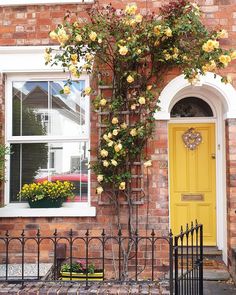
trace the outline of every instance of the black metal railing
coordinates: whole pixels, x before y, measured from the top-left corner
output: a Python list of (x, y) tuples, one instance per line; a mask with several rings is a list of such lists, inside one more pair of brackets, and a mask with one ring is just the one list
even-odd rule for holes
[(186, 295), (190, 294), (197, 295), (203, 295), (203, 225), (197, 224), (197, 220), (195, 227), (192, 222), (190, 229), (188, 223), (184, 232), (182, 226), (180, 234), (174, 237), (174, 294), (179, 295)]
[[(109, 280), (118, 282), (123, 280), (138, 281), (143, 280), (154, 281), (161, 277), (165, 279), (168, 272), (169, 278), (170, 294), (185, 295), (190, 294), (203, 295), (203, 232), (202, 225), (192, 223), (190, 229), (187, 225), (186, 231), (181, 230), (180, 235), (173, 237), (171, 231), (168, 236), (157, 237), (153, 229), (149, 236), (140, 236), (137, 231), (132, 237), (123, 235), (120, 230), (116, 236), (110, 236), (103, 230), (99, 236), (94, 236), (87, 230), (84, 235), (80, 235), (72, 230), (66, 234), (61, 235), (56, 229), (52, 236), (46, 236), (42, 235), (40, 229), (33, 235), (29, 235), (23, 230), (19, 236), (13, 236), (7, 231), (4, 236), (0, 236), (0, 281), (8, 282), (21, 283), (32, 281), (55, 281), (59, 280), (84, 282), (88, 285), (95, 281)], [(79, 273), (75, 273), (73, 265), (83, 260), (84, 267)], [(91, 272), (88, 271), (91, 264), (95, 265), (95, 273), (91, 275)], [(128, 255), (128, 259), (125, 258), (129, 246), (130, 250)], [(42, 272), (46, 264), (49, 269)], [(65, 263), (67, 266), (67, 271), (65, 271)]]

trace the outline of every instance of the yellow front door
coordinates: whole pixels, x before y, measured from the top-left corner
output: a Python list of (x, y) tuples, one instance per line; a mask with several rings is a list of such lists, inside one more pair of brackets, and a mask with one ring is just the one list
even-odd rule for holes
[(169, 124), (169, 144), (170, 176), (170, 213), (171, 227), (174, 234), (179, 233), (181, 225), (185, 225), (197, 219), (199, 223), (203, 223), (204, 237), (204, 245), (216, 245), (216, 182), (215, 143), (215, 127), (214, 123), (195, 124)]

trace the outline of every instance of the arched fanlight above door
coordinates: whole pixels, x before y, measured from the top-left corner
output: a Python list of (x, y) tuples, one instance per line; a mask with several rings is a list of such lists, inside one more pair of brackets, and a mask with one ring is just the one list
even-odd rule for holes
[(199, 98), (195, 97), (187, 97), (178, 101), (173, 107), (170, 114), (172, 118), (185, 117), (213, 117), (213, 112), (210, 106), (203, 100)]

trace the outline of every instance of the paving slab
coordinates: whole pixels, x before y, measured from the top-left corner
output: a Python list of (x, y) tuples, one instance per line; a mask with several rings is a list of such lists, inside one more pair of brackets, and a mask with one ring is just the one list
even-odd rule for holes
[(230, 275), (228, 271), (223, 269), (222, 270), (208, 269), (204, 269), (203, 274), (204, 280), (211, 281), (228, 281), (230, 279)]
[(208, 281), (204, 281), (204, 290), (203, 294), (206, 295), (213, 295), (211, 294), (218, 295), (235, 295), (236, 293), (236, 285), (231, 283), (225, 282)]

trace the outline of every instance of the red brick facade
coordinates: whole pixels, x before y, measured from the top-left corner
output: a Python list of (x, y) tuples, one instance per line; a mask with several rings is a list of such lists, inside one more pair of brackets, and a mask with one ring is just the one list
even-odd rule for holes
[[(85, 4), (79, 4), (77, 5), (37, 5), (0, 7), (0, 46), (18, 46), (29, 45), (33, 46), (44, 45), (50, 45), (48, 34), (63, 18), (65, 11), (69, 10), (78, 12), (80, 18), (85, 17), (84, 9), (89, 5)], [(149, 170), (149, 212), (148, 210), (149, 221), (148, 230), (155, 228), (156, 234), (167, 235), (169, 228), (169, 209), (168, 186), (168, 136), (167, 121), (157, 121), (155, 133), (148, 146), (148, 154), (153, 161), (153, 165)], [(89, 228), (92, 234), (99, 235), (104, 228), (111, 232), (116, 231), (115, 225), (114, 209), (110, 206), (99, 204), (99, 199), (95, 192), (96, 183), (95, 176), (92, 176), (91, 191), (91, 205), (96, 207), (97, 212), (96, 217), (71, 218), (67, 217), (47, 218), (0, 218), (0, 233), (4, 233), (6, 229), (14, 233), (18, 233), (24, 228), (29, 233), (34, 233), (39, 227), (42, 231), (42, 234), (47, 235), (51, 234), (56, 227), (63, 235), (72, 228), (75, 233), (80, 233)], [(233, 264), (231, 257), (231, 249), (236, 247), (236, 131), (236, 121), (233, 119), (226, 122), (226, 134), (227, 176), (228, 231), (229, 265)], [(226, 47), (236, 47), (236, 0), (199, 0), (198, 2), (204, 13), (204, 23), (210, 27), (222, 27), (229, 31), (229, 38), (223, 41)], [(4, 75), (0, 75), (0, 101), (1, 105), (0, 114), (0, 125), (4, 139)], [(146, 9), (157, 10), (159, 6), (167, 1), (151, 1), (137, 0), (135, 1), (143, 13)], [(147, 210), (147, 202), (145, 201), (143, 205), (139, 205), (138, 208), (140, 231), (145, 233)], [(97, 121), (97, 114), (92, 114), (91, 142), (92, 148), (97, 145), (98, 135), (96, 127)], [(234, 79), (232, 84), (236, 87), (236, 67), (234, 62), (227, 70)], [(113, 5), (118, 8), (122, 8), (131, 1), (112, 1)], [(101, 3), (110, 3), (111, 1), (102, 0)], [(126, 221), (126, 216), (122, 216), (124, 224)], [(174, 78), (175, 73), (167, 79)]]

